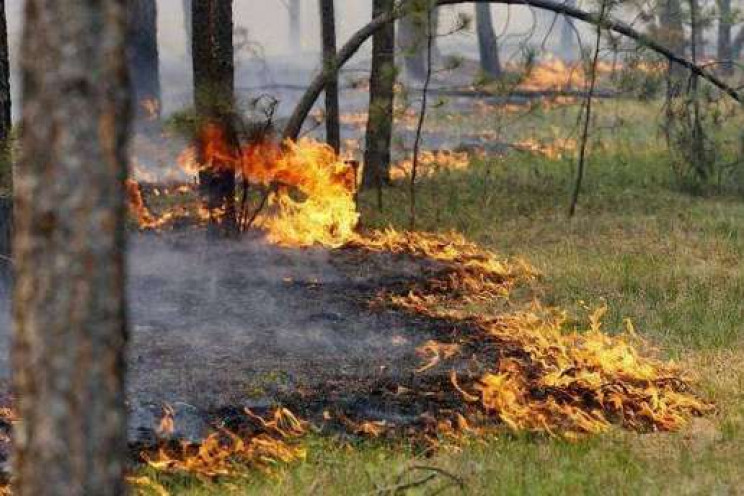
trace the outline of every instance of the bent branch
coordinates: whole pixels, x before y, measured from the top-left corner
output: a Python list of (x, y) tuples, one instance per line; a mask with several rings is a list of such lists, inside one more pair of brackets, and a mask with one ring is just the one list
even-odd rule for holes
[[(436, 0), (436, 7), (466, 3), (492, 3), (514, 5), (527, 5), (567, 16), (631, 38), (640, 45), (648, 48), (687, 69), (696, 75), (708, 81), (735, 100), (740, 103), (744, 102), (737, 91), (699, 65), (677, 54), (645, 34), (639, 32), (624, 22), (602, 17), (597, 14), (584, 11), (568, 4), (552, 0)], [(338, 53), (335, 62), (327, 66), (313, 80), (306, 90), (286, 125), (283, 135), (285, 139), (295, 140), (299, 135), (303, 124), (326, 84), (360, 48), (366, 40), (385, 25), (407, 15), (408, 11), (401, 5), (390, 12), (380, 15), (354, 34)]]

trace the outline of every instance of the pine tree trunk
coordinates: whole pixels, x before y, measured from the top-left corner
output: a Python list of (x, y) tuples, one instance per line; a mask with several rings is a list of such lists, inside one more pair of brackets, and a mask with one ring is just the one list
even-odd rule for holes
[[(9, 140), (12, 128), (11, 111), (10, 72), (8, 39), (5, 0), (0, 0), (0, 201), (8, 201), (2, 197), (4, 192), (8, 193), (12, 188), (12, 169)], [(0, 206), (0, 255), (7, 256), (10, 250), (8, 241), (10, 232), (11, 221), (10, 217), (11, 209)]]
[(149, 120), (160, 118), (160, 107), (161, 95), (157, 30), (157, 7), (156, 0), (129, 0), (128, 4), (129, 12), (129, 62), (130, 74), (138, 117)]
[(289, 20), (289, 42), (292, 50), (296, 55), (302, 50), (301, 43), (301, 7), (300, 0), (289, 0), (288, 8)]
[(5, 0), (0, 0), (0, 146), (4, 146), (10, 136), (11, 128), (12, 124), (11, 119), (11, 102), (10, 79), (10, 69), (8, 39)]
[[(192, 0), (192, 31), (193, 35), (192, 50), (195, 106), (203, 131), (209, 126), (219, 126), (227, 141), (227, 145), (235, 148), (237, 144), (233, 120), (234, 88), (233, 0)], [(208, 231), (211, 236), (232, 236), (236, 230), (235, 189), (235, 173), (233, 165), (217, 159), (211, 162), (211, 166), (199, 173), (200, 189), (205, 205), (210, 212), (210, 220)], [(197, 144), (200, 163), (206, 164), (204, 136), (197, 136)]]
[[(326, 141), (336, 152), (340, 152), (340, 130), (338, 77), (336, 76), (329, 81), (325, 87), (326, 131)], [(323, 52), (323, 64), (325, 68), (331, 66), (335, 63), (336, 53), (336, 40), (334, 0), (320, 0), (321, 31)]]
[[(660, 40), (676, 54), (684, 56), (686, 47), (682, 8), (681, 9), (680, 0), (662, 0), (661, 11), (659, 19), (662, 40)], [(668, 77), (669, 81), (668, 96), (672, 97), (678, 96), (682, 89), (686, 71), (680, 66), (672, 63)]]
[(481, 69), (483, 73), (492, 78), (497, 78), (501, 76), (501, 68), (497, 40), (494, 30), (491, 14), (490, 4), (484, 3), (479, 3), (475, 5), (476, 13), (476, 24), (480, 57)]
[(127, 13), (124, 0), (99, 0), (91, 3), (74, 0), (27, 0), (22, 54), (23, 100), (22, 153), (16, 183), (16, 210), (13, 361), (15, 391), (21, 422), (16, 425), (15, 456), (16, 494), (21, 496), (125, 494), (123, 472), (126, 453), (126, 429), (124, 385), (126, 331), (124, 249), (126, 154), (130, 117), (126, 54)]
[[(363, 188), (378, 187), (390, 182), (391, 145), (393, 122), (394, 100), (394, 86), (396, 77), (395, 58), (395, 23), (389, 23), (373, 36), (372, 63), (370, 81), (370, 94), (369, 113), (366, 134), (366, 143), (364, 159)], [(373, 18), (392, 10), (394, 6), (394, 0), (373, 0)]]
[(718, 0), (719, 12), (718, 30), (717, 51), (717, 57), (720, 64), (721, 73), (725, 75), (733, 74), (732, 43), (731, 37), (732, 23), (731, 0)]

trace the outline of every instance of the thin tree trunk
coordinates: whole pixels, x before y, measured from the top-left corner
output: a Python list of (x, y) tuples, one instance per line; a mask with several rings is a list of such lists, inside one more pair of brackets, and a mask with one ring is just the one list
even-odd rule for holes
[(690, 40), (691, 54), (696, 52), (696, 56), (691, 56), (695, 60), (701, 60), (705, 58), (704, 24), (701, 17), (702, 12), (700, 2), (699, 0), (689, 0), (690, 16), (693, 18), (690, 23)]
[(201, 124), (197, 141), (199, 162), (209, 166), (199, 172), (200, 189), (205, 205), (210, 213), (208, 232), (211, 236), (230, 236), (236, 233), (235, 176), (234, 165), (219, 157), (207, 157), (207, 141), (215, 137), (206, 131), (216, 127), (230, 148), (237, 148), (233, 117), (234, 95), (233, 0), (192, 0), (192, 51), (195, 107)]
[[(372, 63), (370, 81), (370, 94), (369, 113), (366, 134), (366, 143), (364, 159), (363, 188), (378, 187), (378, 203), (382, 186), (390, 182), (391, 142), (392, 137), (394, 102), (394, 88), (396, 76), (395, 59), (395, 23), (389, 23), (373, 36)], [(394, 0), (374, 0), (373, 7), (373, 18), (387, 12), (391, 12), (394, 7)]]
[(129, 12), (129, 62), (130, 74), (138, 117), (149, 120), (160, 118), (160, 105), (161, 95), (157, 30), (157, 5), (155, 0), (129, 0), (128, 4)]
[(11, 120), (11, 102), (10, 79), (10, 71), (8, 39), (5, 0), (0, 0), (0, 146), (5, 146), (10, 136), (12, 123)]
[(481, 69), (483, 73), (492, 78), (497, 78), (501, 76), (501, 67), (497, 39), (494, 31), (491, 13), (491, 8), (490, 4), (480, 3), (475, 5), (476, 15), (476, 25), (480, 58)]
[[(326, 132), (326, 142), (338, 153), (340, 150), (340, 129), (338, 75), (329, 81), (325, 88)], [(335, 63), (336, 53), (336, 37), (334, 0), (319, 0), (321, 23), (321, 30), (323, 53), (323, 64), (324, 68), (331, 67)]]
[(300, 0), (289, 0), (288, 8), (289, 20), (289, 41), (292, 51), (297, 55), (301, 50), (301, 7)]
[(721, 73), (725, 75), (729, 75), (733, 73), (732, 45), (731, 33), (732, 27), (732, 21), (731, 0), (718, 0), (719, 12), (717, 50), (717, 58), (720, 63)]
[(15, 494), (23, 496), (125, 494), (123, 474), (126, 452), (126, 425), (124, 385), (126, 331), (124, 249), (126, 154), (130, 120), (126, 52), (127, 13), (124, 0), (82, 2), (75, 0), (27, 0), (22, 56), (23, 98), (22, 154), (16, 184), (16, 208), (13, 365), (15, 390), (21, 422), (15, 425)]
[[(12, 222), (12, 205), (9, 198), (3, 197), (4, 192), (9, 194), (12, 188), (12, 177), (11, 146), (10, 139), (12, 127), (11, 112), (10, 71), (5, 0), (0, 0), (0, 256), (8, 257), (10, 253), (10, 237)], [(0, 274), (8, 265), (0, 261)]]
[[(661, 30), (661, 38), (659, 41), (667, 47), (673, 53), (679, 56), (684, 56), (686, 46), (682, 9), (680, 4), (680, 0), (663, 0), (659, 21)], [(669, 98), (678, 96), (681, 92), (685, 77), (685, 70), (679, 65), (674, 63), (670, 63), (669, 68), (667, 93)]]
[(741, 58), (742, 52), (743, 47), (744, 49), (744, 27), (739, 29), (739, 30), (732, 43), (732, 60), (737, 61)]
[[(440, 57), (440, 52), (438, 47), (436, 35), (439, 23), (439, 9), (430, 6), (431, 0), (406, 0), (402, 3), (410, 13), (398, 21), (397, 45), (402, 55), (405, 74), (408, 79), (416, 81), (424, 81), (427, 71), (427, 47), (431, 38), (432, 61), (437, 61)], [(433, 36), (427, 35), (430, 29)]]
[(192, 23), (193, 25), (192, 16), (192, 0), (182, 0), (182, 8), (184, 28), (186, 43), (186, 49), (187, 55), (191, 56), (192, 36)]

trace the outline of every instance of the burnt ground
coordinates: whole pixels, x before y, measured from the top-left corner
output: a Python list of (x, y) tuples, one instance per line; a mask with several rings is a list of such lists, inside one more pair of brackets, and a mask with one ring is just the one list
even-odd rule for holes
[[(248, 407), (260, 413), (282, 404), (306, 419), (320, 419), (324, 411), (331, 410), (362, 419), (385, 420), (397, 425), (411, 421), (428, 408), (426, 404), (397, 399), (395, 392), (400, 384), (412, 388), (433, 375), (414, 373), (423, 361), (414, 350), (428, 340), (452, 332), (452, 325), (369, 305), (380, 289), (403, 288), (442, 269), (433, 261), (386, 253), (369, 253), (356, 249), (287, 249), (267, 244), (259, 237), (230, 241), (208, 242), (202, 232), (186, 231), (172, 233), (134, 235), (130, 242), (129, 294), (131, 334), (129, 352), (128, 398), (131, 417), (130, 439), (137, 442), (151, 442), (165, 404), (175, 407), (176, 437), (197, 441), (206, 434), (209, 426)], [(7, 308), (8, 294), (0, 292), (0, 363), (4, 384), (8, 377), (7, 353), (10, 328)]]
[(424, 404), (397, 400), (394, 393), (400, 384), (412, 389), (432, 375), (413, 373), (422, 363), (414, 350), (429, 339), (452, 332), (451, 324), (380, 308), (370, 308), (370, 302), (381, 289), (402, 287), (442, 270), (436, 263), (403, 255), (364, 252), (357, 249), (286, 249), (266, 244), (259, 238), (230, 242), (207, 243), (200, 233), (139, 236), (131, 242), (129, 292), (132, 328), (129, 393), (134, 438), (149, 437), (165, 403), (176, 406), (176, 423), (186, 429), (177, 435), (196, 439), (203, 428), (200, 418), (215, 419), (247, 407), (261, 411), (281, 403), (305, 418), (319, 418), (327, 409), (362, 418), (402, 424), (413, 420), (428, 407)]

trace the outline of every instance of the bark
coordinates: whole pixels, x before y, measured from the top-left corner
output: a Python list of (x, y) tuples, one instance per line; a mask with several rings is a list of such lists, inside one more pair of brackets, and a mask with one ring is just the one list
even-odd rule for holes
[[(675, 55), (684, 56), (686, 49), (686, 44), (683, 20), (683, 15), (680, 0), (662, 0), (661, 13), (659, 18), (660, 30), (660, 42), (667, 46)], [(684, 82), (684, 70), (680, 65), (671, 63), (668, 76), (668, 97), (676, 97), (681, 93)]]
[(292, 51), (297, 54), (297, 53), (301, 52), (301, 7), (300, 0), (289, 0), (288, 8), (289, 20), (289, 41)]
[[(364, 159), (363, 187), (379, 187), (390, 182), (391, 142), (392, 137), (394, 102), (394, 87), (396, 75), (395, 60), (395, 23), (388, 23), (385, 27), (376, 33), (373, 38), (372, 63), (370, 81), (370, 93), (369, 114), (366, 133), (366, 143)], [(393, 10), (395, 0), (373, 0), (373, 18)]]
[[(455, 5), (467, 3), (490, 3), (512, 5), (526, 5), (564, 15), (594, 25), (599, 25), (604, 29), (628, 37), (640, 45), (647, 48), (664, 57), (671, 62), (678, 64), (692, 73), (706, 80), (738, 103), (744, 103), (744, 99), (737, 90), (701, 66), (676, 53), (656, 40), (641, 32), (624, 22), (610, 18), (601, 19), (596, 15), (554, 0), (437, 0), (437, 6)], [(307, 88), (288, 120), (283, 133), (284, 139), (296, 139), (300, 132), (303, 124), (318, 97), (322, 92), (327, 80), (335, 76), (340, 68), (357, 52), (364, 42), (387, 24), (396, 21), (407, 14), (406, 10), (396, 9), (392, 13), (379, 16), (356, 32), (339, 51), (335, 62), (332, 67), (327, 68), (316, 75)]]
[[(201, 133), (209, 126), (215, 126), (221, 129), (229, 147), (237, 148), (233, 119), (234, 95), (234, 60), (232, 0), (192, 0), (192, 52), (195, 106), (201, 127), (198, 131), (197, 146), (200, 163), (206, 164), (206, 144)], [(199, 173), (200, 189), (206, 208), (210, 211), (209, 234), (215, 236), (230, 236), (236, 232), (235, 172), (232, 164), (216, 159)]]
[(492, 78), (497, 78), (501, 76), (501, 67), (497, 39), (494, 31), (491, 13), (491, 5), (484, 3), (475, 4), (476, 16), (476, 25), (480, 58), (481, 69), (483, 73)]
[(10, 265), (7, 259), (11, 254), (12, 217), (12, 198), (0, 195), (0, 284), (9, 273)]
[[(398, 21), (397, 43), (403, 59), (403, 65), (406, 77), (411, 80), (421, 81), (425, 79), (427, 71), (427, 47), (428, 41), (427, 30), (431, 27), (433, 33), (437, 33), (439, 22), (439, 12), (437, 8), (429, 8), (428, 4), (432, 0), (405, 0), (402, 5), (411, 13)], [(437, 61), (441, 57), (435, 35), (432, 41), (432, 60)], [(427, 11), (431, 17), (430, 21), (426, 19)]]
[(5, 146), (10, 135), (12, 126), (11, 117), (10, 71), (8, 39), (5, 0), (0, 0), (0, 146)]
[(128, 4), (129, 12), (129, 51), (128, 55), (130, 74), (138, 117), (149, 120), (160, 118), (160, 104), (161, 96), (157, 31), (157, 6), (155, 0), (129, 0)]
[(14, 253), (15, 257), (13, 376), (18, 410), (23, 421), (15, 425), (15, 494), (23, 496), (125, 494), (123, 472), (126, 453), (126, 429), (124, 376), (126, 339), (124, 247), (126, 155), (130, 116), (126, 55), (127, 14), (125, 0), (82, 2), (75, 0), (27, 0), (22, 53), (23, 97), (22, 155), (16, 181)]
[(740, 28), (737, 34), (732, 43), (732, 60), (738, 61), (741, 57), (742, 53), (742, 49), (744, 48), (744, 28)]
[(717, 58), (720, 63), (721, 74), (729, 75), (733, 73), (732, 44), (731, 34), (732, 26), (732, 20), (731, 0), (718, 0), (719, 11), (717, 49)]
[(690, 44), (691, 56), (693, 60), (701, 60), (705, 58), (704, 22), (703, 23), (701, 5), (699, 0), (689, 0), (689, 6), (691, 19), (690, 22)]
[[(326, 131), (326, 142), (338, 153), (340, 150), (340, 128), (338, 74), (327, 82), (325, 89)], [(323, 64), (324, 68), (332, 66), (336, 56), (336, 25), (334, 4), (334, 0), (319, 0), (321, 23), (321, 31), (323, 54)]]

